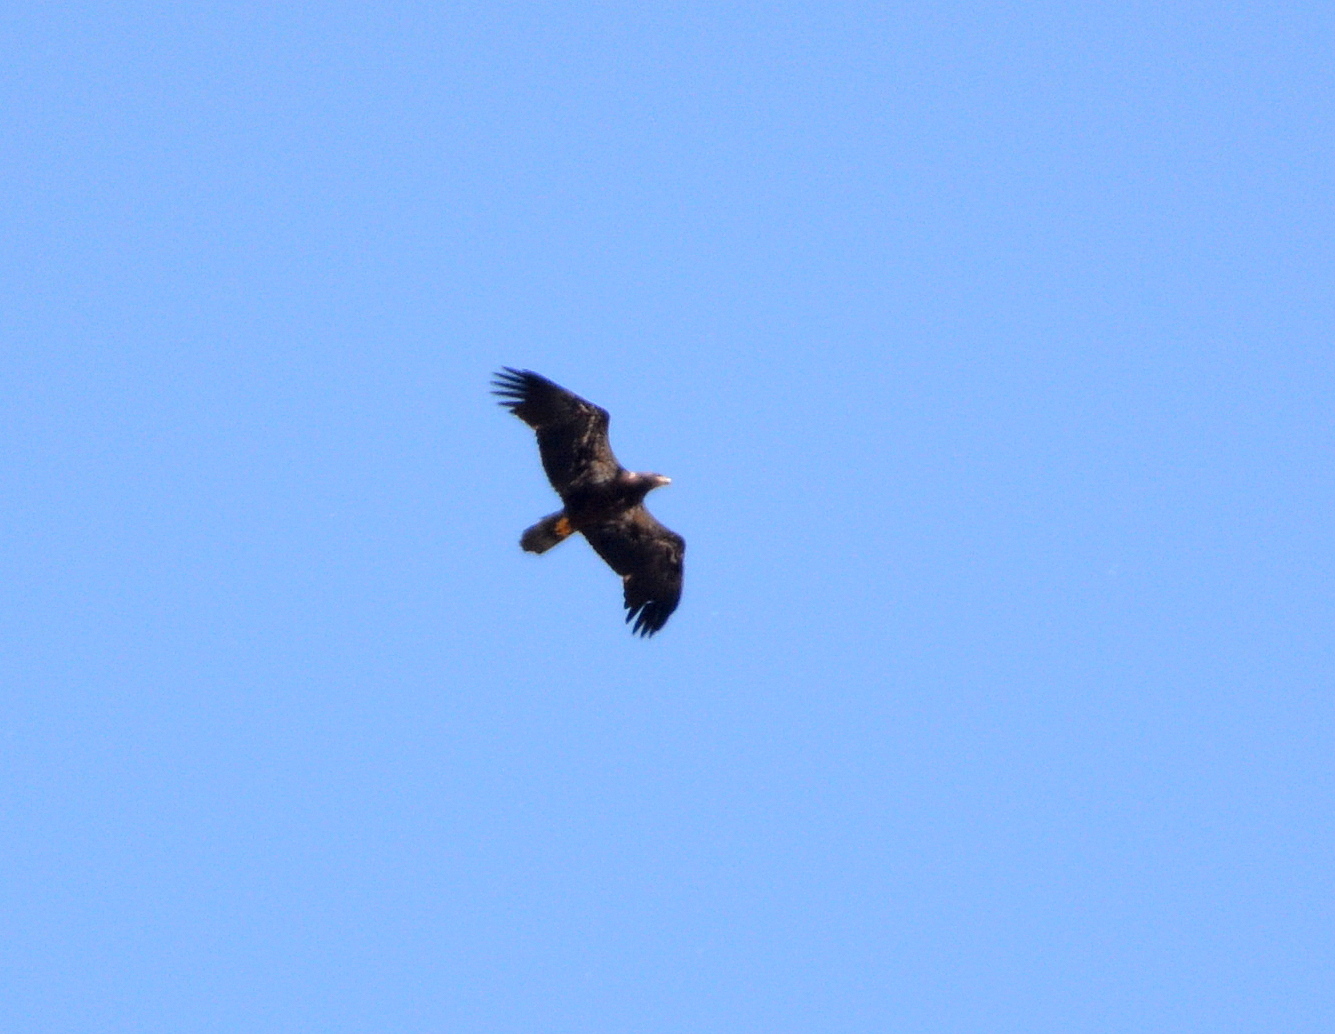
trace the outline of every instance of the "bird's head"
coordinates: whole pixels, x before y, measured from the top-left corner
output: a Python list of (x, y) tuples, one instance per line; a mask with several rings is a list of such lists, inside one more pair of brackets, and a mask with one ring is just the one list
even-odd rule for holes
[(654, 473), (640, 473), (626, 472), (623, 476), (630, 490), (630, 494), (641, 499), (651, 491), (657, 488), (665, 486), (671, 483), (671, 479), (665, 476)]

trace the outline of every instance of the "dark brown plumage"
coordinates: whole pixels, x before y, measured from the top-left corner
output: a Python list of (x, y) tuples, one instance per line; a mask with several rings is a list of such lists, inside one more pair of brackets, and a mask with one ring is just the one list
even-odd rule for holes
[(661, 629), (678, 604), (682, 589), (685, 540), (659, 523), (642, 505), (646, 493), (670, 482), (659, 474), (627, 472), (614, 457), (608, 439), (609, 413), (535, 373), (506, 367), (494, 377), (495, 393), (503, 405), (536, 430), (542, 464), (550, 482), (565, 506), (523, 532), (520, 545), (528, 551), (541, 554), (578, 531), (623, 580), (627, 623), (634, 621), (632, 632), (649, 637)]

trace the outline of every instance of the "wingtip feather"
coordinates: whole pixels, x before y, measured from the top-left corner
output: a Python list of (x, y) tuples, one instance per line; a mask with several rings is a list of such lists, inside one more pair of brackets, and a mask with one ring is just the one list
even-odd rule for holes
[(498, 404), (513, 411), (528, 400), (533, 389), (543, 378), (529, 370), (522, 370), (506, 366), (494, 374), (491, 381), (492, 389), (491, 393), (501, 399)]
[(650, 638), (664, 627), (671, 613), (664, 614), (661, 607), (653, 600), (628, 609), (625, 620), (628, 624), (634, 621), (631, 631), (633, 635), (637, 635), (643, 638)]

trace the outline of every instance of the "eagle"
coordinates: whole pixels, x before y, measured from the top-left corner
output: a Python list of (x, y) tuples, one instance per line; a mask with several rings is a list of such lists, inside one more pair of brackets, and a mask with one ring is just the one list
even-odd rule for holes
[(579, 531), (601, 558), (623, 579), (626, 623), (634, 622), (632, 632), (646, 638), (661, 630), (679, 603), (683, 581), (684, 539), (658, 522), (642, 504), (648, 492), (671, 483), (669, 478), (655, 473), (635, 473), (623, 468), (612, 452), (608, 439), (609, 413), (534, 372), (504, 367), (492, 381), (499, 403), (535, 430), (543, 468), (564, 506), (524, 531), (519, 542), (525, 551), (541, 554)]

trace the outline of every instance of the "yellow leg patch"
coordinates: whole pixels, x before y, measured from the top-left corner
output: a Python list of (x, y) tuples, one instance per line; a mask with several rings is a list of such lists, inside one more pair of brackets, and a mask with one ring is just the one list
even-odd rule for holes
[(556, 534), (562, 538), (568, 537), (574, 532), (568, 517), (562, 516), (555, 524), (553, 529)]

